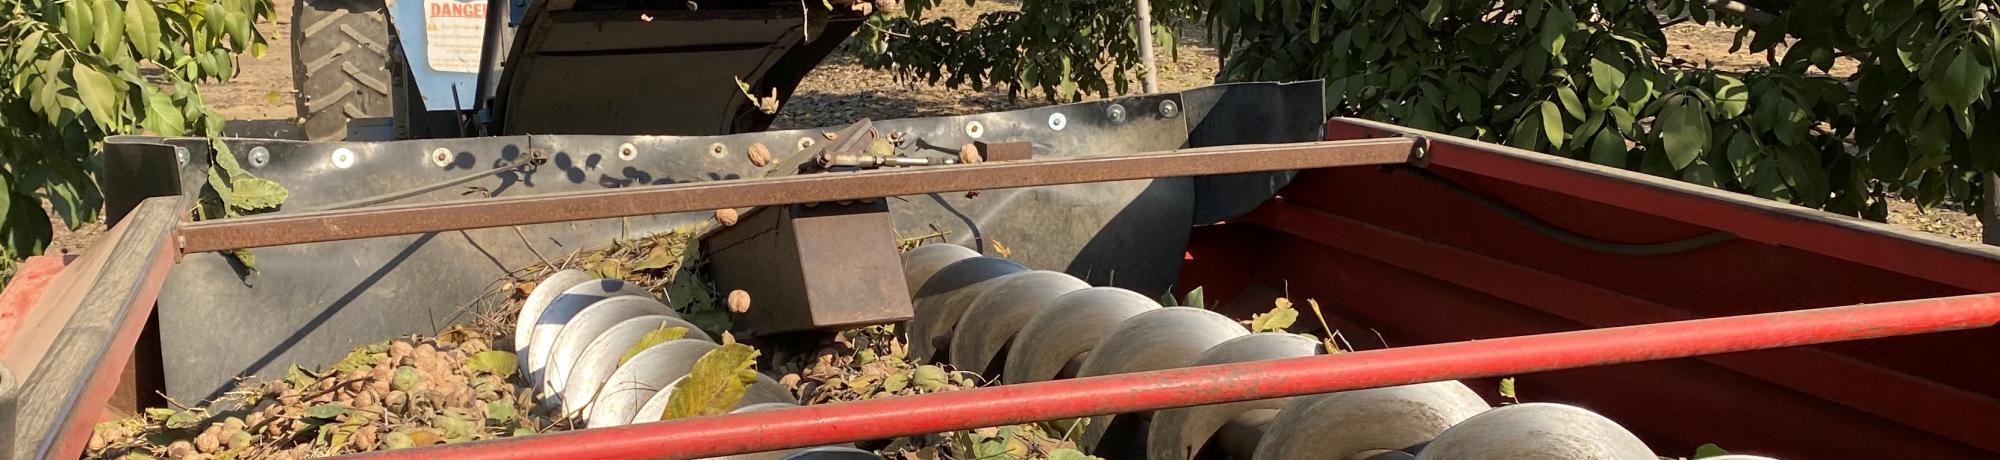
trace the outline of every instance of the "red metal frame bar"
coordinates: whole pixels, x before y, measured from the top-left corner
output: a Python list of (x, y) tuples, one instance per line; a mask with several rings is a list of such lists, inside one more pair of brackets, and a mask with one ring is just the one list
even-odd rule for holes
[[(1421, 135), (1430, 141), (1426, 159), (1431, 165), (1470, 172), (1686, 222), (1696, 222), (1752, 240), (1791, 247), (1954, 285), (1978, 292), (2000, 292), (2000, 249), (1925, 235), (1895, 231), (1880, 224), (1810, 210), (1778, 202), (1607, 167), (1571, 161), (1554, 156), (1359, 119), (1335, 118), (1327, 123), (1327, 139), (1354, 139)], [(1547, 174), (1552, 166), (1577, 174)]]
[(1985, 327), (2000, 323), (2000, 294), (1975, 295), (1737, 316), (1368, 351), (1270, 361), (1209, 366), (994, 387), (953, 392), (663, 422), (369, 454), (357, 457), (382, 459), (453, 458), (465, 459), (634, 458), (682, 459), (699, 458), (1047, 420), (1282, 397), (1434, 381), (1496, 376)]
[(1223, 146), (1129, 155), (991, 162), (978, 164), (723, 181), (378, 207), (364, 209), (290, 213), (183, 224), (178, 233), (182, 254), (434, 232), (775, 205), (863, 199), (920, 194), (1141, 179), (1402, 163), (1412, 158), (1413, 138), (1388, 138), (1288, 144)]
[[(43, 301), (73, 303), (75, 307), (22, 386), (0, 395), (0, 414), (13, 417), (0, 425), (0, 436), (12, 436), (12, 451), (3, 453), (11, 458), (67, 459), (80, 457), (107, 401), (116, 393), (176, 254), (170, 247), (170, 233), (188, 207), (183, 197), (157, 197), (143, 201), (125, 221), (113, 227), (84, 257), (68, 267), (53, 285), (62, 290), (42, 294), (57, 296)], [(44, 303), (37, 308), (56, 308)]]

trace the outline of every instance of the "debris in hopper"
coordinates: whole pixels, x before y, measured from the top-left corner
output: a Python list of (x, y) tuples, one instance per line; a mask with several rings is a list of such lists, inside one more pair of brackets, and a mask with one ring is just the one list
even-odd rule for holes
[(502, 437), (537, 432), (545, 426), (513, 409), (529, 402), (512, 379), (516, 370), (512, 353), (488, 349), (495, 334), (457, 327), (435, 339), (407, 338), (358, 347), (340, 361), (316, 373), (296, 366), (282, 379), (246, 382), (210, 407), (150, 408), (141, 416), (98, 424), (86, 455), (91, 458), (159, 458), (180, 459), (303, 458)]
[(714, 219), (724, 226), (734, 226), (739, 220), (739, 212), (732, 208), (724, 208), (714, 211)]

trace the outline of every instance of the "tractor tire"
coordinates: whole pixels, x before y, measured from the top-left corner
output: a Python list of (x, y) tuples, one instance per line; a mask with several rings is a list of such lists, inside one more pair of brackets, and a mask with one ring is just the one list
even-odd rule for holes
[(390, 60), (391, 44), (390, 26), (384, 0), (302, 0), (293, 8), (292, 39), (294, 54), (293, 70), (298, 114), (304, 138), (313, 141), (340, 141), (347, 137), (349, 119), (392, 116)]

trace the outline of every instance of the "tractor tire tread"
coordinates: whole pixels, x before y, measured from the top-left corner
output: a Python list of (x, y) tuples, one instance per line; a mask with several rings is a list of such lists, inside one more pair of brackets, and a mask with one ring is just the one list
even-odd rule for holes
[(348, 120), (355, 118), (386, 117), (392, 114), (390, 63), (390, 27), (384, 0), (303, 0), (294, 7), (292, 42), (294, 48), (293, 77), (298, 96), (296, 105), (304, 138), (313, 141), (337, 141), (346, 139)]

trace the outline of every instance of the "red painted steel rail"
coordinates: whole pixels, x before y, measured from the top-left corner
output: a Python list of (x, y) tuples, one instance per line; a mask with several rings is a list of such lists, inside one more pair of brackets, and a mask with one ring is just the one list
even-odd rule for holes
[(674, 459), (699, 458), (1038, 421), (1320, 393), (1436, 381), (1496, 376), (1985, 327), (2000, 323), (2000, 294), (1976, 295), (1768, 313), (1388, 349), (1279, 360), (1209, 366), (982, 388), (971, 390), (587, 430), (416, 449), (380, 452), (356, 457), (382, 459), (454, 458), (459, 459)]

